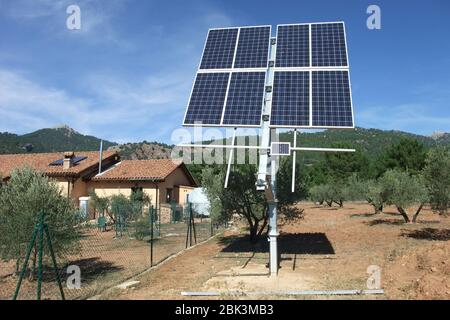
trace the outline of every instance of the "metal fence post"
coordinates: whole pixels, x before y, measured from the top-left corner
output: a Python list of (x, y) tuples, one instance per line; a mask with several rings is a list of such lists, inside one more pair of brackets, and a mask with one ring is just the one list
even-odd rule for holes
[(153, 265), (153, 243), (154, 231), (153, 227), (154, 221), (154, 210), (152, 205), (150, 208), (149, 214), (150, 213), (150, 234), (151, 237), (150, 242), (150, 256), (151, 268)]
[(37, 294), (37, 300), (41, 300), (42, 279), (43, 275), (43, 256), (44, 232), (43, 223), (44, 217), (44, 213), (42, 212), (39, 219), (38, 231), (39, 235), (38, 250), (38, 273)]

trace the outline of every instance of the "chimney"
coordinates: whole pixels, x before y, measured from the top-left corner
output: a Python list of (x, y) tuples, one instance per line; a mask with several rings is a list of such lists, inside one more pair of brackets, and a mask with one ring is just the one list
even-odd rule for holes
[(100, 143), (99, 158), (99, 162), (98, 173), (100, 174), (102, 171), (102, 161), (103, 145), (103, 140), (101, 140)]
[(73, 165), (74, 152), (65, 152), (64, 154), (63, 169), (65, 170), (70, 169)]

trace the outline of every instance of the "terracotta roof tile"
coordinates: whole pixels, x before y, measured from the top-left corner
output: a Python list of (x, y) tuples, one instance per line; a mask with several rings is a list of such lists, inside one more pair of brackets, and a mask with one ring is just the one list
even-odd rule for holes
[(142, 180), (161, 181), (171, 174), (172, 172), (183, 164), (181, 161), (168, 159), (153, 159), (149, 160), (124, 160), (100, 174), (95, 176), (92, 180), (95, 181), (116, 180)]
[[(64, 158), (64, 152), (46, 153), (22, 154), (12, 154), (0, 155), (0, 176), (4, 179), (9, 177), (14, 169), (28, 165), (37, 170), (39, 170), (50, 176), (76, 176), (85, 170), (98, 165), (99, 159), (99, 152), (95, 151), (87, 152), (80, 151), (75, 152), (75, 156), (88, 157), (68, 169), (63, 169), (63, 166), (50, 166), (50, 163), (56, 160)], [(103, 151), (103, 160), (118, 155), (118, 153), (114, 151)]]

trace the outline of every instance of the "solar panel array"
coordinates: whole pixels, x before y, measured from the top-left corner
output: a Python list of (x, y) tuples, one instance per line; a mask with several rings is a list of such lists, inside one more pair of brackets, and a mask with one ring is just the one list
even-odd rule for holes
[[(272, 103), (270, 121), (270, 127), (310, 128), (353, 127), (353, 115), (344, 24), (340, 22), (326, 23), (279, 25), (277, 29), (277, 39), (272, 91)], [(222, 29), (210, 29), (184, 120), (184, 125), (193, 125), (197, 123), (207, 126), (248, 126), (259, 127), (261, 122), (268, 66), (271, 30), (271, 26), (259, 26), (255, 27), (241, 27)]]
[(319, 23), (307, 24), (279, 25), (277, 31), (277, 43), (270, 126), (275, 127), (283, 127), (304, 128), (353, 127), (353, 116), (347, 52), (344, 25), (341, 21), (334, 23)]
[(223, 29), (213, 29), (209, 31), (200, 65), (190, 98), (184, 121), (185, 126), (197, 123), (208, 126), (260, 126), (264, 97), (265, 80), (268, 64), (271, 30), (271, 26), (259, 26), (255, 27), (247, 27)]

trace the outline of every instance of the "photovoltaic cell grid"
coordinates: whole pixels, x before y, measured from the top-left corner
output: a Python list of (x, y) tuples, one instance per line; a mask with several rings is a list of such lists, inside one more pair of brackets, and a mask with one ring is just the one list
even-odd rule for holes
[(290, 143), (272, 143), (271, 148), (271, 154), (274, 155), (290, 155)]
[(259, 126), (261, 123), (261, 116), (263, 104), (265, 81), (265, 72), (236, 72), (232, 74), (229, 88), (224, 115), (223, 122), (224, 125), (254, 125)]
[(353, 125), (352, 109), (348, 71), (312, 71), (312, 125), (321, 127), (325, 126), (338, 127), (349, 127)]
[(268, 63), (268, 54), (270, 42), (270, 31), (271, 29), (269, 26), (257, 27), (240, 28), (239, 37), (236, 53), (234, 68), (266, 68)]
[(232, 68), (233, 61), (238, 32), (239, 28), (234, 28), (230, 29), (214, 29), (209, 31), (203, 54), (202, 61), (201, 59), (200, 69), (221, 69)]
[(309, 38), (309, 25), (283, 25), (278, 27), (277, 34), (277, 43), (276, 60), (275, 67), (310, 67)]
[(193, 124), (197, 122), (200, 122), (204, 124), (220, 124), (223, 109), (225, 101), (226, 92), (230, 73), (198, 73), (194, 85), (184, 122), (186, 124)]
[(275, 71), (274, 77), (270, 126), (285, 126), (290, 127), (305, 126), (309, 126), (310, 104), (309, 86), (310, 76), (308, 71)]
[(343, 23), (325, 23), (323, 24), (312, 24), (311, 27), (312, 55), (312, 66), (315, 67), (340, 66), (348, 66), (346, 48), (344, 27)]

